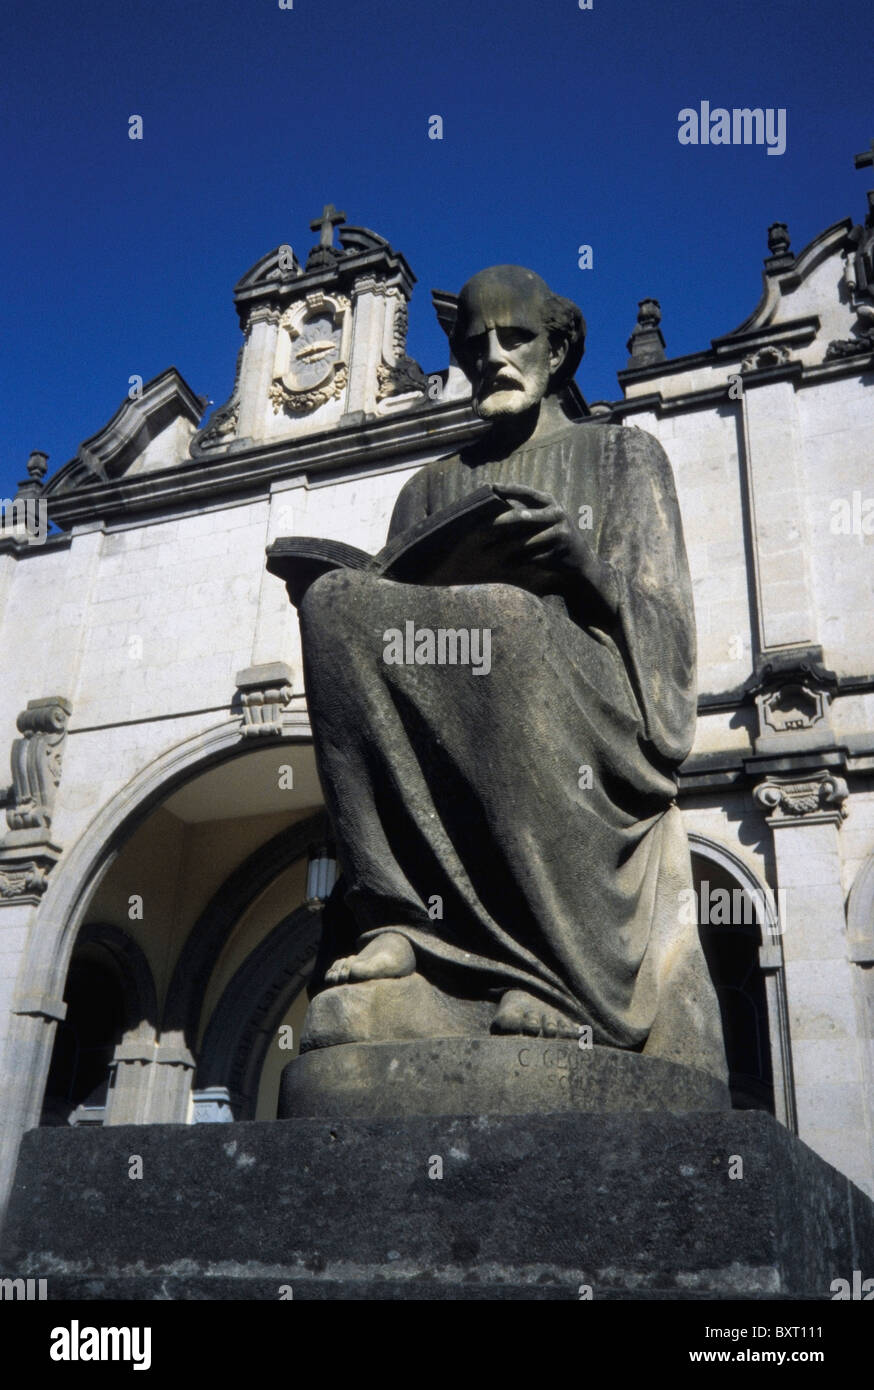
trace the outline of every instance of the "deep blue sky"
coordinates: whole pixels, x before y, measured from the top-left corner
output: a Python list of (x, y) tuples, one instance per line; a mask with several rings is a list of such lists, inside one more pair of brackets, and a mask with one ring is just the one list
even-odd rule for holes
[[(307, 224), (329, 200), (403, 251), (419, 280), (411, 311), (410, 350), (428, 371), (445, 365), (448, 351), (430, 305), (430, 288), (456, 290), (477, 268), (500, 261), (528, 264), (581, 305), (589, 325), (588, 351), (577, 378), (588, 399), (614, 398), (638, 299), (650, 293), (661, 300), (669, 354), (694, 351), (738, 324), (757, 303), (768, 223), (787, 220), (796, 251), (827, 224), (849, 214), (860, 221), (874, 171), (854, 172), (851, 157), (874, 137), (871, 1), (781, 0), (595, 0), (592, 12), (568, 0), (300, 0), (288, 12), (272, 0), (5, 0), (0, 17), (4, 75), (2, 109), (6, 204), (0, 235), (4, 264), (3, 413), (0, 496), (9, 495), (32, 447), (48, 451), (52, 472), (113, 415), (134, 372), (146, 380), (173, 363), (195, 390), (220, 403), (230, 391), (239, 336), (230, 290), (259, 256), (286, 240), (303, 257), (314, 239)], [(759, 147), (680, 147), (677, 113), (704, 98), (713, 105), (788, 108), (788, 149), (778, 158)], [(434, 112), (444, 117), (444, 141), (427, 139), (427, 119)], [(594, 270), (577, 269), (577, 246), (594, 246)], [(128, 116), (144, 117), (144, 140), (128, 140)]]

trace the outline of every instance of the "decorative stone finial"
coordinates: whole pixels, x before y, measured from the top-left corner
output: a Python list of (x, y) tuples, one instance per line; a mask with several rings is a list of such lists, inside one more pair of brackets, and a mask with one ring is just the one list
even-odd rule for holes
[(774, 222), (768, 229), (768, 246), (772, 256), (784, 256), (790, 251), (790, 237), (787, 224), (783, 222)]
[(27, 464), (27, 470), (29, 477), (39, 484), (45, 477), (47, 470), (48, 455), (41, 451), (35, 450), (30, 453)]
[(642, 327), (656, 327), (660, 324), (662, 315), (659, 302), (652, 298), (645, 298), (639, 302), (637, 321)]
[(651, 297), (647, 297), (639, 301), (637, 323), (627, 343), (627, 348), (630, 354), (626, 369), (641, 367), (666, 360), (664, 339), (659, 326), (662, 316), (659, 301)]

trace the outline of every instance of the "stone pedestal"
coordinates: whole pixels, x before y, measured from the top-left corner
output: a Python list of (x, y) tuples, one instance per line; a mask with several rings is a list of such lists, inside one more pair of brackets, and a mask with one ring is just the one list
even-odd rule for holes
[(730, 1110), (729, 1088), (703, 1071), (659, 1059), (603, 1047), (580, 1048), (574, 1040), (485, 1036), (478, 1038), (455, 1037), (341, 1045), (308, 1052), (284, 1068), (279, 1099), (279, 1118), (316, 1117), (395, 1117), (462, 1114), (521, 1115), (573, 1112), (680, 1112)]
[[(832, 1280), (874, 1275), (874, 1205), (858, 1189), (768, 1116), (757, 1111), (695, 1114), (589, 1113), (390, 1119), (303, 1119), (265, 1123), (31, 1131), (24, 1138), (15, 1190), (0, 1249), (0, 1277), (46, 1277), (50, 1299), (281, 1299), (420, 1299), (512, 1299), (593, 1300), (830, 1299)], [(128, 1177), (131, 1154), (142, 1158), (142, 1178)]]

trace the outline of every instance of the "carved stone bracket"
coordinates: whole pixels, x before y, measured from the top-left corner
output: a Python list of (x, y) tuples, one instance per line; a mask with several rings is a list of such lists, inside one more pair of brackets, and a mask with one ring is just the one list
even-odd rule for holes
[(10, 830), (16, 831), (50, 827), (56, 793), (60, 778), (62, 754), (71, 707), (66, 700), (58, 696), (30, 701), (17, 720), (17, 727), (22, 737), (13, 741), (11, 753), (12, 788), (7, 795), (6, 817)]
[(841, 824), (848, 814), (846, 804), (849, 794), (846, 780), (823, 770), (802, 779), (774, 775), (758, 785), (754, 791), (755, 801), (766, 811), (768, 824), (775, 827), (790, 824)]
[(287, 707), (292, 695), (292, 671), (284, 662), (264, 664), (243, 670), (235, 677), (243, 719), (241, 731), (244, 737), (281, 736), (283, 732), (282, 711)]

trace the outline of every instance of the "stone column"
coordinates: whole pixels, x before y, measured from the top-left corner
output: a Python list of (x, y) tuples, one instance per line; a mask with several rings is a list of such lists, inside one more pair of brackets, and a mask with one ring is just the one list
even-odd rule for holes
[(352, 339), (349, 357), (349, 378), (345, 406), (346, 415), (355, 415), (360, 412), (373, 413), (376, 408), (377, 378), (376, 371), (381, 355), (386, 312), (386, 284), (370, 274), (356, 279), (353, 291)]
[(848, 793), (846, 782), (827, 770), (770, 776), (755, 788), (755, 799), (764, 810), (773, 833), (777, 883), (782, 901), (781, 923), (791, 1052), (799, 1137), (869, 1193), (874, 1193), (870, 1104), (865, 1081), (864, 1051), (867, 1046), (867, 1030), (847, 941), (838, 839)]
[(146, 1123), (148, 1117), (151, 1071), (157, 1060), (158, 1045), (153, 1029), (125, 1038), (116, 1046), (111, 1065), (111, 1079), (107, 1097), (104, 1126)]
[(162, 1038), (158, 1046), (156, 1062), (151, 1071), (151, 1086), (146, 1123), (172, 1123), (187, 1124), (192, 1122), (192, 1090), (196, 1066), (195, 1059), (182, 1041), (172, 1035), (167, 1038)]
[(266, 413), (270, 408), (269, 395), (275, 357), (279, 315), (277, 310), (267, 307), (255, 308), (251, 315), (241, 368), (239, 388), (240, 409), (237, 436), (238, 440), (265, 438), (264, 420)]
[[(20, 1139), (26, 1130), (38, 1127), (41, 1115), (45, 1083), (51, 1057), (57, 1022), (65, 1018), (66, 1006), (62, 1000), (51, 995), (14, 994), (9, 1012), (4, 1008), (2, 1021), (6, 1029), (0, 1053), (0, 1194), (0, 1224), (3, 1217), (14, 1177)], [(11, 918), (8, 908), (2, 919), (3, 938), (11, 929)]]

